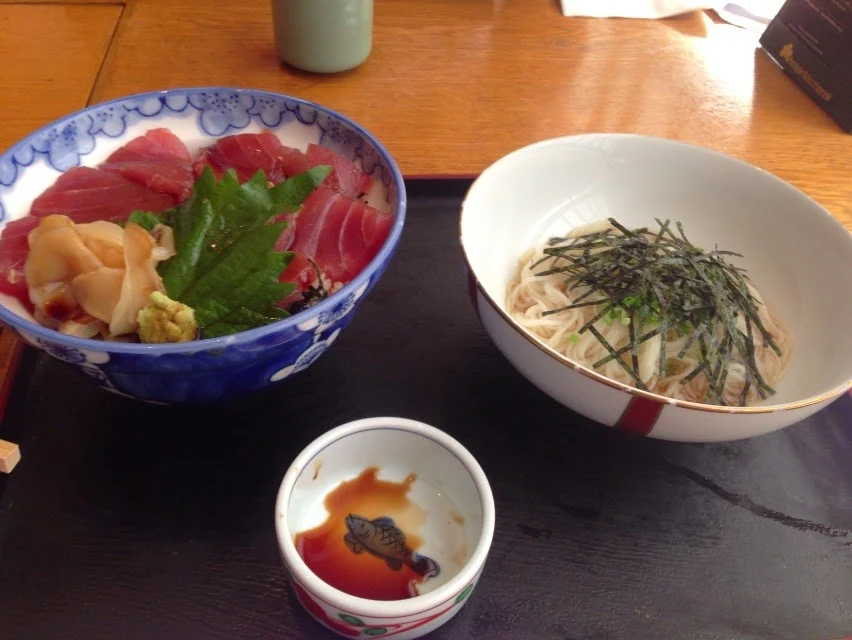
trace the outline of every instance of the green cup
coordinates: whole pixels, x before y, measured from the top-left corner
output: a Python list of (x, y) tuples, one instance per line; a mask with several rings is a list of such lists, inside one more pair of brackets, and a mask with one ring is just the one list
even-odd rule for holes
[(274, 36), (279, 57), (285, 63), (303, 70), (321, 73), (334, 73), (351, 69), (363, 63), (370, 54), (372, 42), (373, 0), (272, 0)]

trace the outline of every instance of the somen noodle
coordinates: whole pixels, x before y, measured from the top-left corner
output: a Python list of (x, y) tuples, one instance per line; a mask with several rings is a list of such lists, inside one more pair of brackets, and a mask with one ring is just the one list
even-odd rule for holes
[(726, 261), (731, 252), (703, 250), (689, 243), (679, 223), (675, 234), (669, 221), (658, 221), (659, 230), (628, 230), (611, 218), (592, 223), (525, 253), (508, 288), (507, 308), (512, 317), (533, 336), (562, 355), (613, 380), (675, 399), (711, 404), (737, 406), (753, 405), (772, 395), (790, 360), (794, 340), (788, 328), (749, 282), (744, 270)]

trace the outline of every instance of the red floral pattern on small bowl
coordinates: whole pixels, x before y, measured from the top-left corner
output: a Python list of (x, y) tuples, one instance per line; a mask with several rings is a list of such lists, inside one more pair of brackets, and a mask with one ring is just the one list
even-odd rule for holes
[[(410, 640), (421, 636), (442, 624), (456, 613), (475, 587), (475, 580), (446, 602), (417, 616), (412, 616), (403, 620), (391, 619), (372, 619), (337, 610), (327, 611), (326, 607), (297, 582), (292, 583), (298, 600), (310, 615), (323, 625), (342, 636), (367, 638), (372, 637), (394, 637), (398, 640)], [(437, 621), (435, 625), (429, 624)]]

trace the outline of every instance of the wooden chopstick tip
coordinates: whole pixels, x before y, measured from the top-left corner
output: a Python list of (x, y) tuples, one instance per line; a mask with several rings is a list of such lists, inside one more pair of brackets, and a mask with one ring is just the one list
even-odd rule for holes
[(0, 440), (0, 473), (10, 474), (21, 458), (20, 449), (18, 445), (13, 443), (2, 440)]

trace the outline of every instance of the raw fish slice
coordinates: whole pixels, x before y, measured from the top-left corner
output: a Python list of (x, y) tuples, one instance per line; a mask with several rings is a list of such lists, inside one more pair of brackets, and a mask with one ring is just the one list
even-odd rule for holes
[(38, 227), (32, 230), (28, 237), (29, 251), (25, 267), (25, 276), (30, 288), (41, 287), (52, 283), (67, 282), (78, 274), (91, 272), (103, 267), (103, 263), (85, 243), (69, 218), (59, 215), (54, 215), (42, 219)]
[(23, 216), (25, 217), (10, 221), (4, 226), (2, 233), (2, 240), (13, 238), (26, 237), (32, 229), (39, 225), (39, 219), (32, 216)]
[(353, 209), (357, 209), (357, 202), (340, 195), (336, 194), (324, 218), (321, 230), (317, 230), (314, 247), (313, 258), (324, 274), (332, 283), (341, 282), (347, 282), (358, 273), (349, 274), (340, 251), (343, 225)]
[(116, 173), (156, 192), (173, 196), (175, 204), (183, 201), (191, 194), (193, 179), (192, 169), (188, 162), (169, 160), (154, 161), (150, 160), (144, 161), (128, 161), (103, 165), (101, 170)]
[(379, 211), (368, 205), (357, 202), (359, 210), (363, 205), (363, 209), (358, 212), (361, 219), (362, 234), (359, 243), (357, 234), (352, 231), (352, 235), (344, 239), (345, 254), (349, 260), (356, 260), (356, 274), (362, 270), (379, 252), (387, 239), (393, 224), (393, 216)]
[(85, 313), (105, 323), (109, 323), (120, 297), (125, 276), (125, 269), (103, 267), (98, 270), (76, 276), (71, 282), (71, 288), (78, 304)]
[(292, 246), (295, 236), (295, 232), (297, 213), (285, 213), (277, 215), (272, 222), (287, 222), (287, 226), (277, 241), (274, 247), (275, 251), (280, 252), (289, 251)]
[(393, 218), (388, 214), (384, 214), (366, 205), (365, 213), (362, 217), (362, 239), (363, 245), (367, 252), (375, 255), (384, 243), (392, 225)]
[(290, 249), (296, 253), (296, 257), (282, 274), (280, 280), (295, 282), (304, 292), (317, 277), (309, 261), (314, 262), (323, 275), (333, 283), (346, 284), (359, 273), (377, 254), (387, 237), (394, 217), (380, 212), (360, 201), (346, 197), (321, 184), (308, 198), (297, 215), (295, 229)]
[(311, 167), (306, 155), (299, 150), (282, 145), (277, 157), (278, 166), (288, 178), (308, 171)]
[(266, 130), (256, 135), (256, 141), (266, 152), (266, 153), (274, 158), (279, 154), (283, 146), (279, 138), (271, 131)]
[(130, 223), (125, 226), (123, 243), (125, 267), (118, 297), (110, 318), (109, 329), (111, 336), (125, 335), (136, 332), (138, 325), (138, 313), (148, 302), (153, 291), (164, 291), (162, 280), (156, 269), (157, 260), (155, 252), (156, 242), (150, 234), (138, 225)]
[(124, 265), (123, 230), (119, 225), (106, 221), (95, 221), (95, 222), (76, 225), (76, 230), (85, 246), (107, 267), (122, 269)]
[(200, 155), (193, 164), (193, 170), (196, 176), (200, 176), (205, 166), (210, 166), (216, 176), (221, 177), (227, 169), (234, 168), (241, 183), (248, 180), (259, 170), (263, 170), (269, 181), (276, 184), (291, 176), (307, 171), (311, 167), (306, 156), (299, 150), (283, 145), (275, 134), (270, 131), (264, 131), (260, 133), (238, 134), (221, 138), (212, 146), (202, 149)]
[(312, 260), (315, 256), (317, 243), (324, 226), (326, 216), (331, 208), (335, 205), (339, 197), (337, 193), (327, 187), (321, 185), (313, 191), (303, 204), (297, 216), (298, 224), (295, 234), (292, 250)]
[(98, 270), (104, 266), (100, 259), (86, 246), (69, 218), (61, 215), (53, 215), (40, 219), (39, 225), (28, 233), (29, 251), (24, 268), (30, 298), (40, 315), (50, 325), (71, 319), (77, 308), (77, 302), (68, 283), (74, 276)]
[(104, 164), (119, 162), (146, 160), (177, 160), (190, 163), (191, 157), (186, 147), (181, 140), (167, 129), (152, 129), (145, 134), (132, 140), (111, 154)]
[(297, 252), (292, 261), (280, 276), (278, 281), (285, 282), (292, 282), (296, 284), (296, 299), (301, 299), (301, 293), (306, 291), (317, 279), (316, 271), (307, 257)]
[(106, 333), (107, 327), (104, 322), (82, 312), (78, 312), (68, 320), (59, 324), (56, 330), (71, 336), (88, 339), (93, 338), (102, 333)]
[(193, 165), (195, 175), (200, 176), (205, 166), (210, 166), (219, 178), (228, 168), (234, 168), (241, 183), (247, 181), (259, 170), (263, 170), (269, 180), (274, 183), (279, 183), (287, 177), (279, 165), (277, 159), (282, 146), (277, 137), (271, 132), (265, 131), (260, 133), (240, 134), (223, 137), (210, 147), (205, 148)]
[[(393, 221), (393, 217), (358, 201), (352, 207), (341, 231), (339, 243), (339, 250), (342, 266), (350, 280), (363, 270), (377, 254), (383, 245), (390, 231)], [(365, 226), (370, 228), (370, 237), (368, 242), (364, 232)]]
[(148, 131), (143, 138), (160, 147), (167, 153), (187, 162), (191, 162), (191, 155), (183, 142), (176, 135), (166, 128), (159, 128)]
[(32, 310), (32, 304), (29, 298), (28, 287), (24, 273), (24, 268), (29, 250), (27, 237), (30, 231), (38, 225), (40, 219), (30, 216), (11, 221), (6, 224), (0, 237), (0, 292), (13, 296), (22, 302), (26, 309)]
[(221, 178), (227, 169), (220, 164), (218, 154), (215, 153), (215, 147), (211, 146), (200, 151), (199, 155), (193, 163), (192, 166), (193, 173), (196, 178), (200, 177), (205, 167), (210, 167), (217, 178)]
[(313, 144), (309, 144), (307, 152), (307, 160), (311, 167), (322, 165), (328, 165), (332, 167), (332, 171), (323, 184), (351, 198), (357, 198), (369, 192), (372, 187), (373, 181), (371, 177), (356, 167), (352, 161), (326, 148)]
[(248, 180), (259, 170), (263, 170), (268, 180), (276, 183), (281, 181), (286, 177), (278, 170), (276, 159), (277, 152), (281, 145), (277, 138), (272, 133), (265, 132), (258, 134), (241, 134), (224, 138), (218, 141), (216, 147), (223, 160), (220, 165), (234, 167), (241, 182)]
[(317, 277), (316, 271), (310, 261), (313, 260), (316, 246), (316, 237), (322, 226), (322, 221), (328, 209), (339, 194), (328, 188), (321, 185), (306, 199), (296, 216), (295, 224), (292, 230), (287, 228), (279, 239), (277, 246), (288, 246), (288, 250), (295, 252), (295, 257), (281, 275), (279, 280), (283, 282), (294, 282), (303, 293), (314, 283)]
[(36, 217), (43, 217), (54, 214), (63, 214), (68, 216), (75, 222), (81, 223), (125, 217), (137, 209), (159, 213), (175, 204), (174, 198), (168, 195), (156, 193), (118, 174), (110, 173), (87, 167), (75, 167), (60, 176), (57, 181), (32, 203), (31, 214)]
[(363, 217), (359, 213), (357, 207), (350, 207), (342, 226), (338, 244), (338, 250), (340, 255), (342, 268), (350, 280), (363, 268), (361, 245)]
[(174, 134), (164, 129), (155, 129), (133, 140), (113, 153), (100, 167), (103, 171), (117, 173), (156, 192), (168, 194), (174, 197), (176, 203), (182, 201), (188, 197), (192, 189), (193, 177), (189, 154), (185, 146)]

